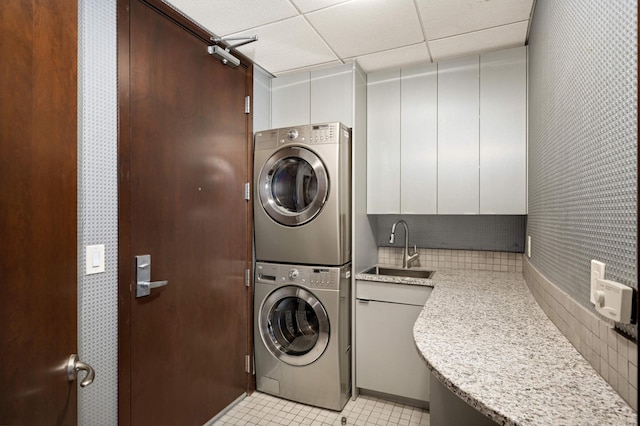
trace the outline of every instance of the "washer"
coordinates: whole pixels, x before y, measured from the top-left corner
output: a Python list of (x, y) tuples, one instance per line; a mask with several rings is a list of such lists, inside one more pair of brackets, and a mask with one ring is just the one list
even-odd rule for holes
[(350, 129), (338, 122), (268, 130), (255, 133), (254, 172), (255, 192), (254, 212), (256, 260), (297, 264), (340, 266), (351, 260), (351, 159)]
[(256, 266), (254, 331), (255, 349), (255, 369), (257, 390), (294, 401), (338, 411), (343, 409), (351, 393), (350, 356), (350, 263), (340, 267), (318, 267), (258, 262)]

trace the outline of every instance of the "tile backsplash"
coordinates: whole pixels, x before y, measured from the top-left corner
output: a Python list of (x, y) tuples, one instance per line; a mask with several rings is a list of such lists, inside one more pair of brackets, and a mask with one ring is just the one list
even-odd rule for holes
[[(415, 267), (431, 268), (435, 269), (440, 268), (447, 268), (505, 272), (522, 272), (523, 268), (522, 253), (512, 253), (492, 251), (462, 250), (430, 249), (418, 248), (419, 256), (419, 262), (411, 265)], [(397, 265), (402, 265), (403, 248), (389, 247), (378, 247), (378, 262), (382, 264)], [(410, 252), (413, 252), (413, 248), (410, 248)]]
[(609, 383), (634, 410), (638, 410), (638, 365), (637, 342), (627, 338), (613, 328), (610, 321), (601, 317), (581, 305), (567, 293), (551, 282), (534, 267), (528, 260), (524, 260), (524, 269), (523, 274), (529, 289), (540, 306), (550, 319), (599, 374)]

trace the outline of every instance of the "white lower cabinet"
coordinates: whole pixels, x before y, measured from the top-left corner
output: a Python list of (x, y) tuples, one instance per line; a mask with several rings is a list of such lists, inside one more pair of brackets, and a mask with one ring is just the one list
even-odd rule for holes
[(430, 373), (424, 361), (418, 353), (413, 337), (413, 326), (432, 290), (430, 287), (402, 284), (395, 284), (365, 281), (356, 281), (356, 331), (355, 335), (356, 357), (356, 386), (359, 388), (424, 402), (429, 402)]

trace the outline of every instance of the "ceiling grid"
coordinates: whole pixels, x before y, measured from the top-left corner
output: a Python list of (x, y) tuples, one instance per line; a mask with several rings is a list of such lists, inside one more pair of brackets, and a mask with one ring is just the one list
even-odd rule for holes
[(356, 61), (368, 73), (388, 68), (401, 68), (412, 64), (433, 62), (490, 51), (522, 46), (526, 43), (530, 17), (535, 0), (393, 0), (272, 0), (268, 2), (247, 0), (163, 0), (210, 32), (221, 37), (258, 36), (258, 41), (236, 49), (275, 76), (297, 71), (314, 69)]

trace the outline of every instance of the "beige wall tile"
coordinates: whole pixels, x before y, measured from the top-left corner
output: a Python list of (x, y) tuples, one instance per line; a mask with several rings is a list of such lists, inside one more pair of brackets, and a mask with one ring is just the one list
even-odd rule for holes
[(528, 286), (536, 300), (547, 315), (567, 338), (603, 378), (629, 403), (631, 407), (637, 410), (637, 345), (615, 330), (608, 319), (602, 318), (581, 305), (536, 271), (529, 262), (524, 259), (524, 276)]

